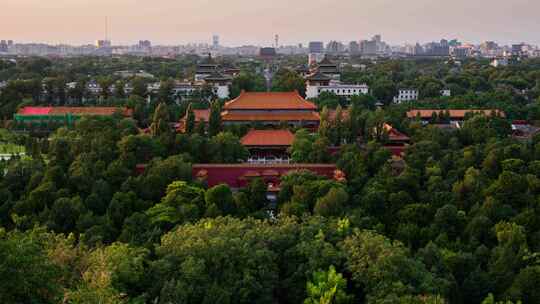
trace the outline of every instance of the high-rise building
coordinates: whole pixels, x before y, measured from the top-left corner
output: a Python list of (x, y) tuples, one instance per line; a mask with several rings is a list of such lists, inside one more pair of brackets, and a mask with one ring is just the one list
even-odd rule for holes
[(218, 35), (213, 35), (212, 39), (213, 41), (213, 48), (218, 48), (220, 45), (220, 39)]
[(110, 40), (97, 40), (96, 45), (99, 48), (110, 48), (112, 45)]
[(513, 44), (511, 50), (511, 52), (513, 56), (522, 56), (525, 52), (524, 53), (524, 48), (525, 44), (523, 43), (519, 43), (521, 44)]
[(349, 44), (349, 53), (352, 55), (356, 55), (360, 53), (360, 47), (359, 43), (355, 41), (351, 41)]
[(151, 41), (147, 40), (140, 40), (138, 44), (139, 48), (143, 49), (146, 48), (151, 48), (152, 44), (151, 45)]
[(434, 42), (429, 43), (425, 46), (424, 55), (429, 56), (439, 56), (443, 57), (445, 56), (449, 56), (450, 52), (450, 48), (447, 40), (444, 39), (439, 42), (440, 43)]
[(0, 43), (0, 53), (7, 53), (8, 51), (8, 44), (6, 40), (1, 40)]
[(331, 41), (327, 44), (326, 51), (327, 53), (332, 54), (338, 54), (343, 52), (344, 51), (344, 47), (342, 43), (337, 41)]
[(496, 42), (492, 41), (486, 41), (480, 45), (480, 48), (485, 50), (487, 51), (494, 50), (498, 48), (498, 44)]
[(324, 43), (320, 41), (313, 41), (309, 43), (309, 53), (323, 53), (324, 51)]
[(454, 57), (462, 59), (463, 58), (469, 57), (472, 53), (472, 48), (466, 46), (463, 46), (459, 47), (453, 48), (452, 53)]
[(413, 55), (422, 55), (424, 52), (424, 48), (418, 43), (416, 43), (415, 47), (414, 45)]
[(376, 40), (370, 40), (372, 41), (364, 40), (360, 42), (360, 49), (362, 54), (365, 55), (376, 55), (378, 50), (378, 44)]

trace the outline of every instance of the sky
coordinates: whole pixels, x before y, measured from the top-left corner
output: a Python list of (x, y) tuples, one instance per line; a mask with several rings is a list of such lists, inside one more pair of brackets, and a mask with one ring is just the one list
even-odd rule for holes
[(105, 20), (108, 19), (108, 35), (114, 44), (133, 44), (142, 39), (151, 40), (154, 45), (159, 44), (175, 45), (196, 42), (211, 43), (212, 34), (219, 34), (222, 45), (232, 46), (249, 44), (262, 45), (272, 45), (275, 33), (280, 35), (280, 44), (291, 44), (335, 40), (346, 42), (371, 38), (374, 34), (381, 34), (384, 40), (392, 44), (413, 43), (457, 38), (462, 42), (478, 43), (489, 39), (504, 44), (524, 42), (540, 44), (540, 0), (322, 0), (0, 0), (0, 39), (10, 39), (19, 42), (32, 42), (88, 44), (105, 37)]

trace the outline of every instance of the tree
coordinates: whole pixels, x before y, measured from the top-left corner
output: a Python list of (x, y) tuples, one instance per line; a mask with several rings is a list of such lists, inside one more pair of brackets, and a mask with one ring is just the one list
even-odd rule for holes
[(0, 266), (0, 277), (3, 278), (0, 282), (0, 302), (5, 303), (57, 303), (61, 302), (61, 288), (60, 284), (61, 275), (59, 267), (52, 263), (48, 258), (44, 248), (36, 239), (26, 233), (14, 232), (5, 235), (4, 229), (0, 229)]
[(539, 303), (540, 299), (540, 292), (537, 287), (540, 283), (540, 266), (529, 266), (522, 269), (516, 277), (510, 289), (506, 292), (512, 299), (517, 300), (521, 300), (527, 303)]
[(150, 127), (151, 132), (152, 136), (157, 137), (171, 133), (170, 132), (170, 128), (168, 124), (170, 119), (168, 109), (166, 103), (160, 103), (156, 109), (154, 113), (152, 123)]
[(342, 143), (344, 135), (343, 111), (341, 106), (338, 106), (335, 112), (335, 115), (332, 122), (332, 126), (330, 132), (331, 136), (329, 138), (334, 146), (340, 146)]
[(393, 98), (397, 93), (397, 89), (392, 81), (385, 79), (377, 79), (371, 86), (371, 91), (373, 96), (379, 101), (385, 104), (389, 104), (392, 102)]
[(330, 153), (329, 152), (329, 148), (331, 145), (330, 140), (326, 137), (322, 137), (318, 136), (314, 141), (312, 144), (311, 148), (311, 152), (309, 155), (309, 160), (307, 161), (314, 163), (326, 163), (330, 161), (331, 157)]
[(185, 131), (186, 133), (191, 135), (194, 132), (195, 128), (195, 118), (196, 120), (195, 114), (193, 110), (193, 105), (190, 103), (188, 107), (187, 112), (186, 122)]
[(157, 98), (160, 103), (170, 104), (171, 102), (171, 97), (173, 92), (174, 86), (174, 82), (171, 78), (161, 82), (160, 85)]
[(260, 178), (254, 178), (249, 184), (247, 190), (249, 201), (250, 206), (251, 206), (249, 210), (253, 212), (260, 210), (266, 207), (268, 202), (267, 196), (267, 192), (268, 188), (265, 182)]
[(310, 160), (310, 156), (312, 152), (312, 138), (306, 129), (300, 129), (295, 133), (295, 137), (293, 143), (291, 147), (291, 157), (294, 162), (301, 163), (308, 163)]
[(347, 285), (347, 280), (339, 273), (337, 273), (334, 266), (330, 266), (328, 271), (318, 271), (313, 274), (313, 280), (307, 283), (307, 291), (308, 297), (304, 302), (304, 304), (344, 304), (352, 302), (352, 297), (346, 294), (345, 290)]
[(326, 107), (332, 109), (333, 109), (337, 108), (340, 104), (340, 97), (334, 93), (325, 91), (321, 93), (317, 99), (315, 99), (315, 102), (320, 109), (324, 109)]
[(115, 88), (114, 93), (116, 98), (122, 99), (126, 97), (125, 90), (125, 85), (126, 85), (125, 81), (121, 80), (120, 80), (115, 83)]
[(236, 163), (244, 161), (248, 158), (249, 154), (248, 150), (240, 143), (240, 139), (232, 133), (228, 132), (221, 132), (215, 136), (210, 139), (210, 146), (209, 148), (212, 162), (217, 163)]
[(209, 120), (208, 133), (210, 137), (217, 135), (220, 131), (222, 127), (221, 112), (221, 106), (219, 102), (213, 102), (210, 109)]
[(123, 224), (125, 219), (132, 215), (133, 213), (142, 209), (143, 203), (138, 199), (137, 195), (133, 192), (116, 192), (113, 197), (108, 208), (107, 212), (107, 216), (110, 221), (117, 230), (121, 228)]
[(386, 120), (384, 112), (382, 110), (378, 110), (370, 114), (366, 122), (366, 130), (365, 134), (366, 134), (371, 138), (378, 142), (382, 142), (386, 141), (388, 136), (386, 128), (385, 129)]
[(207, 190), (205, 194), (206, 207), (215, 206), (220, 212), (220, 214), (224, 215), (235, 214), (235, 207), (234, 200), (232, 192), (228, 186), (224, 184), (222, 184), (213, 187)]
[(171, 302), (180, 303), (265, 303), (269, 304), (274, 303), (274, 289), (278, 275), (277, 261), (271, 247), (262, 244), (279, 238), (279, 232), (275, 231), (269, 227), (269, 223), (251, 219), (241, 220), (226, 217), (222, 218), (202, 220), (197, 223), (179, 226), (173, 231), (164, 236), (160, 245), (157, 249), (158, 258), (153, 269), (153, 277), (157, 278), (155, 283), (163, 303)]
[(78, 303), (94, 303), (119, 304), (124, 302), (123, 297), (128, 296), (134, 296), (138, 290), (142, 287), (142, 282), (144, 278), (145, 268), (144, 261), (149, 252), (145, 249), (132, 247), (126, 244), (115, 243), (104, 248), (97, 248), (90, 253), (88, 259), (88, 266), (82, 276), (82, 282), (74, 292), (68, 294), (67, 298), (69, 302)]
[(75, 197), (71, 199), (67, 198), (60, 198), (55, 201), (51, 209), (50, 215), (51, 225), (54, 230), (58, 232), (69, 233), (75, 230), (76, 224), (84, 210), (84, 208), (80, 197)]
[(111, 87), (113, 83), (113, 82), (112, 78), (108, 77), (99, 77), (97, 81), (98, 84), (101, 89), (101, 96), (103, 100), (108, 100), (110, 96), (111, 92)]
[(320, 124), (318, 130), (318, 135), (322, 137), (329, 137), (331, 129), (331, 124), (330, 115), (328, 107), (324, 106), (322, 110), (320, 116)]
[(493, 250), (489, 262), (489, 273), (495, 286), (495, 291), (497, 295), (502, 295), (511, 285), (515, 277), (524, 263), (524, 258), (528, 251), (527, 240), (524, 228), (514, 223), (504, 222), (499, 222), (494, 228), (498, 242), (498, 244)]
[(117, 143), (120, 156), (119, 160), (124, 161), (120, 163), (114, 163), (109, 166), (110, 169), (113, 164), (118, 164), (114, 171), (108, 173), (123, 171), (125, 165), (132, 165), (133, 167), (137, 164), (146, 163), (155, 157), (162, 156), (165, 154), (164, 148), (158, 141), (147, 135), (130, 135), (123, 138)]
[(444, 294), (444, 289), (448, 284), (443, 280), (436, 278), (425, 269), (424, 265), (408, 256), (408, 252), (401, 243), (394, 242), (381, 235), (368, 231), (357, 231), (352, 235), (346, 238), (341, 247), (345, 254), (347, 260), (346, 264), (348, 270), (352, 275), (352, 279), (358, 287), (362, 287), (367, 295), (367, 303), (384, 303), (376, 301), (404, 296), (415, 296), (423, 294)]
[[(487, 298), (482, 301), (482, 304), (513, 304), (515, 303), (511, 301), (498, 301), (496, 302), (494, 297), (493, 294), (490, 293)], [(518, 301), (514, 304), (519, 304), (523, 303), (520, 301)]]
[(231, 87), (231, 98), (235, 98), (240, 95), (241, 91), (252, 92), (260, 92), (265, 91), (266, 87), (265, 80), (260, 74), (255, 74), (250, 72), (242, 71), (233, 79)]
[(305, 81), (300, 75), (295, 72), (291, 70), (285, 69), (280, 69), (275, 75), (272, 82), (272, 91), (279, 92), (288, 92), (297, 91), (301, 96), (305, 96), (306, 87), (305, 85)]
[(147, 93), (147, 87), (146, 83), (144, 79), (139, 77), (135, 77), (132, 81), (131, 83), (133, 88), (132, 94), (141, 97), (145, 97)]
[(161, 202), (146, 211), (151, 223), (164, 227), (168, 229), (179, 223), (194, 221), (198, 219), (203, 214), (205, 207), (204, 194), (204, 190), (200, 188), (190, 186), (185, 182), (177, 181), (172, 183), (167, 187), (166, 196), (162, 198)]
[(325, 216), (340, 216), (342, 213), (346, 204), (347, 204), (349, 197), (347, 193), (343, 188), (339, 187), (340, 188), (333, 188), (324, 196), (318, 199), (314, 208), (314, 214)]

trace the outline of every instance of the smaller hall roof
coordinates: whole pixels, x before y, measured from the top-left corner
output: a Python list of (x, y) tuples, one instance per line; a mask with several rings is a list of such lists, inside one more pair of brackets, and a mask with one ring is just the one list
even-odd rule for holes
[(324, 57), (318, 65), (321, 66), (335, 66), (336, 64), (331, 61), (328, 57), (329, 56), (324, 56)]
[(394, 128), (394, 127), (386, 123), (384, 124), (384, 128), (388, 134), (390, 140), (393, 141), (409, 141), (410, 139), (408, 136)]
[(226, 103), (223, 108), (225, 110), (297, 110), (317, 110), (317, 106), (313, 103), (308, 101), (299, 95), (298, 91), (290, 92), (247, 92), (243, 91), (238, 97)]
[(242, 145), (247, 146), (291, 146), (294, 140), (294, 135), (291, 131), (287, 130), (250, 130), (241, 140)]
[(210, 111), (210, 109), (194, 109), (193, 111), (195, 115), (195, 121), (197, 122), (201, 121), (205, 122), (209, 121)]
[(222, 74), (216, 71), (214, 71), (214, 72), (205, 78), (203, 79), (206, 81), (227, 81), (232, 80), (230, 76)]
[(331, 78), (322, 73), (318, 70), (316, 72), (311, 74), (306, 77), (306, 80), (319, 81), (330, 81), (331, 79)]

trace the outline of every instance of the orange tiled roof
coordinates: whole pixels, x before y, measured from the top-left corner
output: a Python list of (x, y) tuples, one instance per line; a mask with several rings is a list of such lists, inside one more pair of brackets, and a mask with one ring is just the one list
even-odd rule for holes
[(127, 108), (111, 107), (24, 107), (19, 110), (17, 114), (24, 115), (64, 115), (68, 114), (77, 115), (97, 115), (108, 116), (112, 115), (117, 111), (121, 112), (125, 116), (132, 116), (132, 110)]
[(287, 130), (250, 130), (241, 140), (242, 145), (247, 146), (289, 146), (293, 144), (294, 138), (294, 134)]
[[(197, 123), (201, 121), (206, 122), (210, 121), (209, 120), (210, 113), (210, 109), (195, 109), (193, 110), (195, 117), (195, 122)], [(186, 115), (180, 119), (179, 123), (177, 124), (176, 129), (179, 132), (185, 132), (187, 119), (187, 112)]]
[(388, 134), (390, 140), (393, 141), (409, 141), (410, 139), (408, 136), (402, 133), (389, 124), (385, 123), (384, 126), (384, 128)]
[(225, 121), (311, 121), (320, 121), (320, 117), (318, 113), (314, 112), (303, 112), (281, 113), (272, 112), (262, 113), (254, 113), (230, 112), (226, 111), (222, 113), (222, 120)]
[(488, 116), (492, 114), (493, 111), (503, 117), (505, 117), (505, 112), (495, 109), (476, 109), (454, 110), (430, 109), (414, 109), (407, 112), (407, 118), (416, 118), (419, 114), (421, 118), (427, 119), (431, 118), (433, 113), (438, 113), (436, 114), (445, 113), (447, 110), (449, 113), (451, 118), (460, 118), (460, 119), (464, 118), (466, 114), (471, 113), (483, 113)]
[(299, 95), (298, 92), (243, 92), (236, 98), (226, 103), (223, 108), (225, 110), (316, 110), (317, 108), (315, 104), (306, 100)]
[(280, 176), (280, 174), (277, 170), (267, 169), (269, 170), (265, 170), (262, 172), (262, 176), (270, 177), (273, 176)]
[[(210, 109), (194, 109), (193, 111), (195, 115), (195, 121), (197, 122), (201, 121), (201, 120), (205, 122), (209, 121), (210, 111)], [(187, 115), (186, 113), (186, 117), (187, 119)]]

